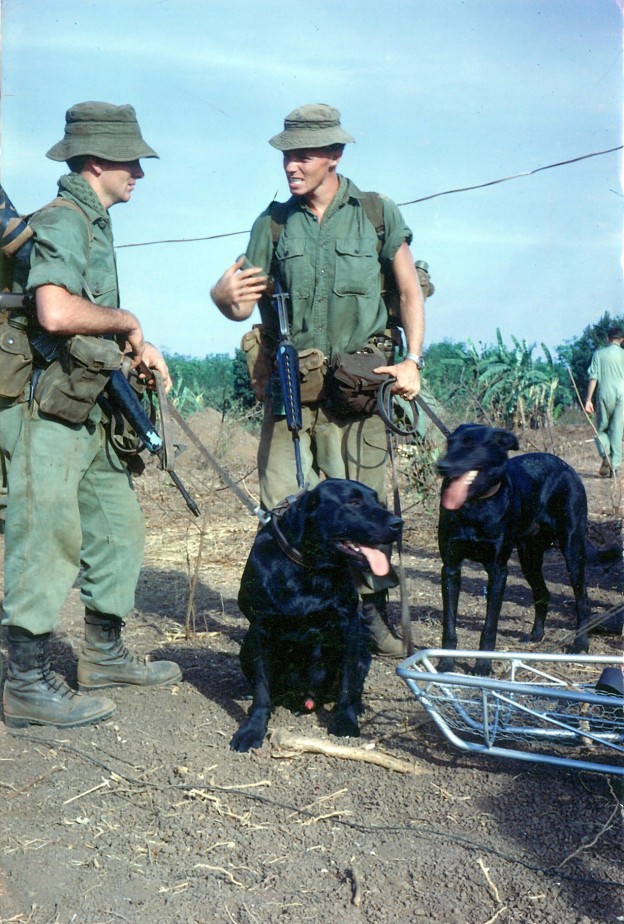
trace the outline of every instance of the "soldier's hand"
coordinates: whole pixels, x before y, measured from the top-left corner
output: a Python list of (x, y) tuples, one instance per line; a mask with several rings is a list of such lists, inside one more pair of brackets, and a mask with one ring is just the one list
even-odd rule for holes
[(246, 269), (242, 269), (245, 259), (243, 255), (231, 266), (224, 273), (211, 290), (211, 296), (214, 302), (224, 315), (232, 320), (243, 320), (249, 317), (257, 301), (266, 290), (268, 280), (261, 267), (250, 267)]
[[(143, 354), (143, 363), (150, 370), (155, 370), (159, 372), (162, 378), (166, 394), (171, 390), (173, 384), (170, 375), (166, 362), (160, 351), (152, 343), (146, 342)], [(138, 376), (141, 377), (140, 371)]]
[(381, 366), (374, 369), (374, 373), (391, 375), (396, 380), (391, 389), (391, 393), (399, 396), (407, 400), (411, 400), (419, 394), (421, 387), (420, 371), (414, 362), (410, 360), (406, 360), (391, 366)]

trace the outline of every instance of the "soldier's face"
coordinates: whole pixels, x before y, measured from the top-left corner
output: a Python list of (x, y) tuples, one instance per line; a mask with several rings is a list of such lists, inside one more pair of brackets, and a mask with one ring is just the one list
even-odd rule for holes
[(100, 160), (102, 171), (100, 177), (101, 198), (106, 208), (117, 203), (129, 201), (137, 180), (144, 176), (144, 172), (138, 160), (127, 162), (116, 162)]
[(307, 196), (315, 192), (324, 184), (333, 179), (340, 156), (338, 152), (328, 153), (327, 149), (319, 148), (311, 148), (284, 152), (283, 161), (284, 169), (291, 194), (297, 196)]

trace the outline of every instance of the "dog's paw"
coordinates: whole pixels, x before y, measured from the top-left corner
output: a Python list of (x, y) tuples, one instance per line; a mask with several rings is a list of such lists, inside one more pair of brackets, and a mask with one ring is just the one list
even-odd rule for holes
[(455, 671), (455, 659), (451, 657), (444, 657), (440, 658), (437, 666), (437, 671), (440, 673), (447, 673)]
[(330, 733), (339, 737), (360, 737), (360, 729), (357, 721), (353, 716), (343, 713), (339, 715), (334, 716), (330, 728)]
[(266, 728), (259, 729), (257, 726), (244, 725), (235, 733), (230, 742), (230, 749), (242, 753), (261, 747), (265, 738)]
[(576, 642), (565, 647), (565, 651), (569, 654), (584, 654), (589, 652), (589, 646), (588, 642), (581, 641), (577, 640)]
[(536, 633), (534, 630), (529, 633), (524, 633), (520, 636), (520, 640), (522, 644), (537, 644), (542, 642), (544, 637), (544, 633)]
[(492, 664), (491, 660), (479, 660), (475, 662), (472, 672), (475, 676), (487, 677), (491, 676), (492, 672)]

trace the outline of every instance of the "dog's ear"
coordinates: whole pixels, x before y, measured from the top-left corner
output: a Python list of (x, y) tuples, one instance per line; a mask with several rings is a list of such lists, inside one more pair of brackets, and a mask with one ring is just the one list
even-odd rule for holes
[(495, 431), (496, 437), (496, 442), (506, 451), (515, 450), (519, 450), (519, 444), (516, 435), (509, 431), (500, 429)]

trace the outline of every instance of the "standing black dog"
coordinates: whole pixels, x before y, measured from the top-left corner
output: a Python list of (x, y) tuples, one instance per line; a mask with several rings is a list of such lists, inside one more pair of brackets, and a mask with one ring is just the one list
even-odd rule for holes
[(238, 597), (239, 607), (251, 623), (240, 652), (241, 666), (254, 691), (248, 718), (232, 738), (231, 749), (242, 752), (262, 746), (273, 704), (278, 702), (309, 711), (327, 701), (335, 702), (331, 732), (339, 736), (359, 736), (358, 716), (364, 682), (370, 665), (370, 654), (358, 611), (359, 599), (350, 573), (353, 567), (364, 567), (381, 576), (390, 570), (387, 548), (399, 537), (403, 521), (380, 504), (374, 491), (359, 482), (329, 478), (310, 491), (300, 495), (258, 532), (244, 570)]
[[(528, 453), (508, 459), (508, 451), (520, 448), (512, 432), (474, 424), (463, 424), (448, 437), (447, 453), (437, 464), (443, 477), (438, 533), (439, 548), (442, 560), (443, 629), (442, 648), (457, 648), (456, 621), (462, 562), (465, 558), (483, 564), (488, 576), (486, 617), (480, 640), (480, 650), (495, 650), (498, 623), (507, 579), (507, 564), (515, 545), (523, 573), (532, 591), (536, 618), (528, 641), (542, 641), (550, 596), (542, 572), (544, 552), (556, 544), (564, 557), (575, 598), (577, 629), (571, 652), (588, 652), (589, 604), (585, 584), (587, 507), (586, 493), (580, 478), (570, 466), (556, 456), (546, 453)], [(479, 660), (475, 671), (484, 675), (491, 673), (491, 661)], [(454, 659), (442, 658), (438, 669), (449, 671), (454, 668)]]

